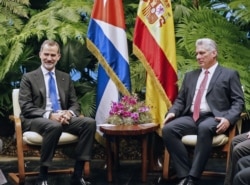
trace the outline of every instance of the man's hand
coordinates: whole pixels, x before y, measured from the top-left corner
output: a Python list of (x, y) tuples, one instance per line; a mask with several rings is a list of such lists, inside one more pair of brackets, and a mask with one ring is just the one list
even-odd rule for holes
[(175, 114), (173, 113), (168, 113), (166, 117), (163, 122), (163, 124), (165, 124), (171, 120), (175, 118)]
[(69, 112), (71, 111), (63, 110), (55, 113), (53, 113), (50, 115), (50, 119), (58, 122), (62, 124), (69, 124), (70, 118), (71, 120), (72, 114)]
[(216, 134), (217, 132), (217, 134), (221, 134), (225, 132), (230, 126), (230, 122), (225, 118), (221, 117), (215, 117), (216, 121), (220, 122), (219, 123), (217, 126)]

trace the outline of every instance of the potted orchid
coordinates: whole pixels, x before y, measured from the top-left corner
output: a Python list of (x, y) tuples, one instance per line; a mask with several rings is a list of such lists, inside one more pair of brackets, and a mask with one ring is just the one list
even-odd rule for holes
[(127, 125), (136, 124), (148, 123), (152, 122), (152, 118), (150, 112), (150, 108), (143, 102), (145, 101), (139, 101), (138, 96), (134, 94), (130, 96), (123, 96), (119, 102), (112, 102), (111, 108), (109, 113), (109, 117), (107, 118), (107, 122), (111, 124), (119, 125), (123, 124)]

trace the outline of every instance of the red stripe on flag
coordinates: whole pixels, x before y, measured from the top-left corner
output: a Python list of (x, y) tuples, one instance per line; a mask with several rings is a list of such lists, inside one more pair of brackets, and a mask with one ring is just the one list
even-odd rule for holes
[(166, 93), (166, 94), (172, 103), (175, 100), (178, 90), (176, 82), (177, 82), (177, 75), (175, 71), (163, 51), (159, 46), (148, 30), (148, 29), (145, 25), (141, 20), (142, 19), (137, 18), (136, 27), (137, 28), (136, 32), (134, 36), (134, 43), (141, 51), (144, 55), (155, 74), (155, 75), (161, 84), (164, 89)]
[[(97, 0), (97, 1), (94, 5), (91, 17), (95, 19), (103, 21), (115, 26), (125, 29), (125, 22), (123, 9), (123, 5), (121, 0)], [(107, 3), (104, 3), (105, 2)]]

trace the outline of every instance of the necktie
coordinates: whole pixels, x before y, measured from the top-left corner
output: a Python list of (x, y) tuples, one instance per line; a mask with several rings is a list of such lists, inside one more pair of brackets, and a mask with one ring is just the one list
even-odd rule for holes
[(194, 104), (193, 117), (194, 121), (197, 121), (199, 117), (200, 109), (201, 100), (205, 89), (206, 87), (207, 82), (208, 78), (209, 71), (207, 69), (205, 72), (205, 75), (201, 83), (195, 99)]
[(49, 80), (49, 93), (50, 99), (52, 103), (52, 107), (53, 111), (55, 111), (59, 110), (59, 104), (57, 98), (56, 88), (55, 81), (53, 77), (53, 72), (49, 72), (50, 77)]

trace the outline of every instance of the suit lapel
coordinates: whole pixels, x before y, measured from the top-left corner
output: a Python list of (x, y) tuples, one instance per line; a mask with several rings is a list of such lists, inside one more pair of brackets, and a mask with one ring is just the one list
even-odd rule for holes
[(214, 86), (215, 83), (218, 78), (221, 74), (221, 72), (222, 68), (218, 65), (214, 72), (214, 73), (211, 79), (208, 87), (207, 94), (211, 91)]
[(195, 94), (196, 87), (198, 80), (199, 76), (202, 71), (201, 69), (197, 70), (196, 70), (194, 74), (192, 79), (193, 81), (189, 83), (192, 84), (196, 84), (192, 86), (191, 95), (191, 97), (192, 101)]
[(57, 84), (59, 94), (60, 98), (61, 104), (64, 103), (65, 99), (65, 92), (62, 90), (64, 89), (63, 86), (65, 86), (65, 79), (63, 75), (60, 74), (62, 73), (58, 73), (57, 69), (55, 72)]
[(36, 74), (34, 78), (36, 78), (37, 83), (39, 87), (39, 90), (43, 99), (42, 98), (43, 105), (47, 106), (46, 105), (46, 88), (43, 74), (41, 68), (38, 68), (36, 72)]

